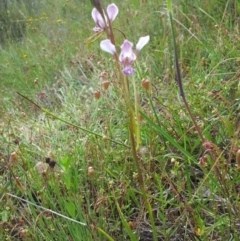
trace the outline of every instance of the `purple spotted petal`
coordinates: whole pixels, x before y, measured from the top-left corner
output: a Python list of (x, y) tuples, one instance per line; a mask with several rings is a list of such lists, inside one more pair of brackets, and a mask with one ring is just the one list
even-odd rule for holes
[(149, 36), (144, 36), (146, 37), (141, 37), (138, 42), (136, 46), (137, 53), (149, 42), (150, 38)]
[(115, 45), (113, 45), (109, 39), (108, 39), (101, 41), (100, 46), (100, 48), (104, 51), (109, 53), (113, 55), (116, 54), (116, 50)]
[(132, 65), (136, 58), (136, 56), (133, 52), (132, 49), (133, 45), (130, 41), (126, 40), (124, 40), (124, 42), (122, 46), (121, 47), (121, 52), (119, 56), (119, 61), (124, 65), (122, 66), (127, 66)]
[(113, 3), (114, 4), (110, 4), (107, 8), (107, 12), (109, 19), (111, 22), (115, 19), (118, 14), (119, 11), (117, 6)]

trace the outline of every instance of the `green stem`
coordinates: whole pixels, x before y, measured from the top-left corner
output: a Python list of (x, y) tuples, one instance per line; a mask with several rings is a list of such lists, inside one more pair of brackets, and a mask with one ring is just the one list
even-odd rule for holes
[(95, 228), (101, 233), (110, 241), (114, 241), (114, 239), (102, 229), (98, 227)]
[(138, 94), (136, 84), (134, 79), (133, 82), (134, 91), (134, 95), (135, 117), (136, 121), (135, 123), (135, 127), (136, 143), (136, 150), (138, 150), (141, 142), (140, 133), (140, 122), (139, 113), (139, 109), (138, 102), (139, 104), (138, 98)]

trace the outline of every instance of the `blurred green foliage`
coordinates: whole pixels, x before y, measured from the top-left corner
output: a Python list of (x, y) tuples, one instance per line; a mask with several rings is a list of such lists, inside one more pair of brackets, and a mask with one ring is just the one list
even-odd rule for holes
[(21, 7), (22, 3), (19, 1), (11, 1), (4, 0), (0, 1), (0, 43), (5, 43), (6, 41), (19, 40), (23, 37), (26, 31), (26, 24), (25, 24), (23, 12), (21, 11)]

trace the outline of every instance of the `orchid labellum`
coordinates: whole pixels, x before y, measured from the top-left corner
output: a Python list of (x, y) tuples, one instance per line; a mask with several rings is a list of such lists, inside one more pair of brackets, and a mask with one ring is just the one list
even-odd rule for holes
[[(126, 38), (121, 46), (121, 52), (119, 56), (119, 60), (121, 63), (123, 67), (123, 74), (128, 75), (132, 75), (135, 73), (135, 69), (131, 67), (133, 65), (139, 51), (149, 42), (150, 38), (149, 36), (145, 36), (140, 38), (136, 46), (136, 52), (134, 53), (132, 49), (133, 47), (133, 43), (132, 43), (128, 40)], [(115, 45), (113, 45), (109, 39), (108, 39), (101, 41), (100, 46), (102, 50), (109, 53), (113, 55), (117, 54)]]

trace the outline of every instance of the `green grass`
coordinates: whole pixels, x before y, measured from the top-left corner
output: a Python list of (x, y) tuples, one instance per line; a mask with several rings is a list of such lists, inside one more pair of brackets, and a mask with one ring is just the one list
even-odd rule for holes
[[(138, 169), (131, 148), (128, 114), (114, 62), (110, 55), (101, 51), (99, 45), (104, 35), (87, 46), (86, 40), (93, 35), (94, 23), (91, 18), (91, 1), (59, 0), (55, 2), (44, 0), (31, 7), (28, 3), (11, 1), (9, 5), (9, 21), (7, 26), (11, 29), (13, 23), (24, 23), (25, 27), (20, 29), (23, 37), (11, 36), (9, 31), (0, 46), (0, 214), (0, 240), (90, 240), (153, 240), (151, 216), (155, 224), (158, 240), (239, 240), (240, 231), (240, 202), (239, 198), (240, 182), (240, 161), (236, 154), (240, 147), (239, 100), (239, 60), (240, 55), (239, 22), (240, 4), (236, 1), (189, 1), (185, 0), (173, 1), (174, 24), (179, 61), (185, 93), (192, 112), (206, 140), (215, 144), (214, 150), (206, 151), (182, 101), (176, 82), (171, 32), (165, 1), (148, 0), (147, 4), (139, 0), (118, 2), (119, 14), (113, 27), (122, 31), (134, 45), (141, 36), (150, 35), (151, 40), (138, 55), (137, 74), (129, 78), (131, 95), (133, 101), (133, 80), (137, 88), (142, 118), (140, 127), (141, 133), (141, 145), (137, 153), (146, 191), (146, 198), (140, 183)], [(151, 91), (147, 92), (140, 86), (143, 78), (151, 80)], [(115, 29), (117, 45), (122, 45), (124, 36)], [(102, 81), (110, 81), (109, 90), (103, 90)], [(97, 100), (92, 93), (101, 90), (101, 97)], [(152, 210), (152, 217), (146, 207), (146, 199)], [(49, 159), (55, 161), (52, 167), (45, 162)], [(44, 167), (37, 171), (36, 163)], [(103, 1), (104, 7), (112, 2)]]

